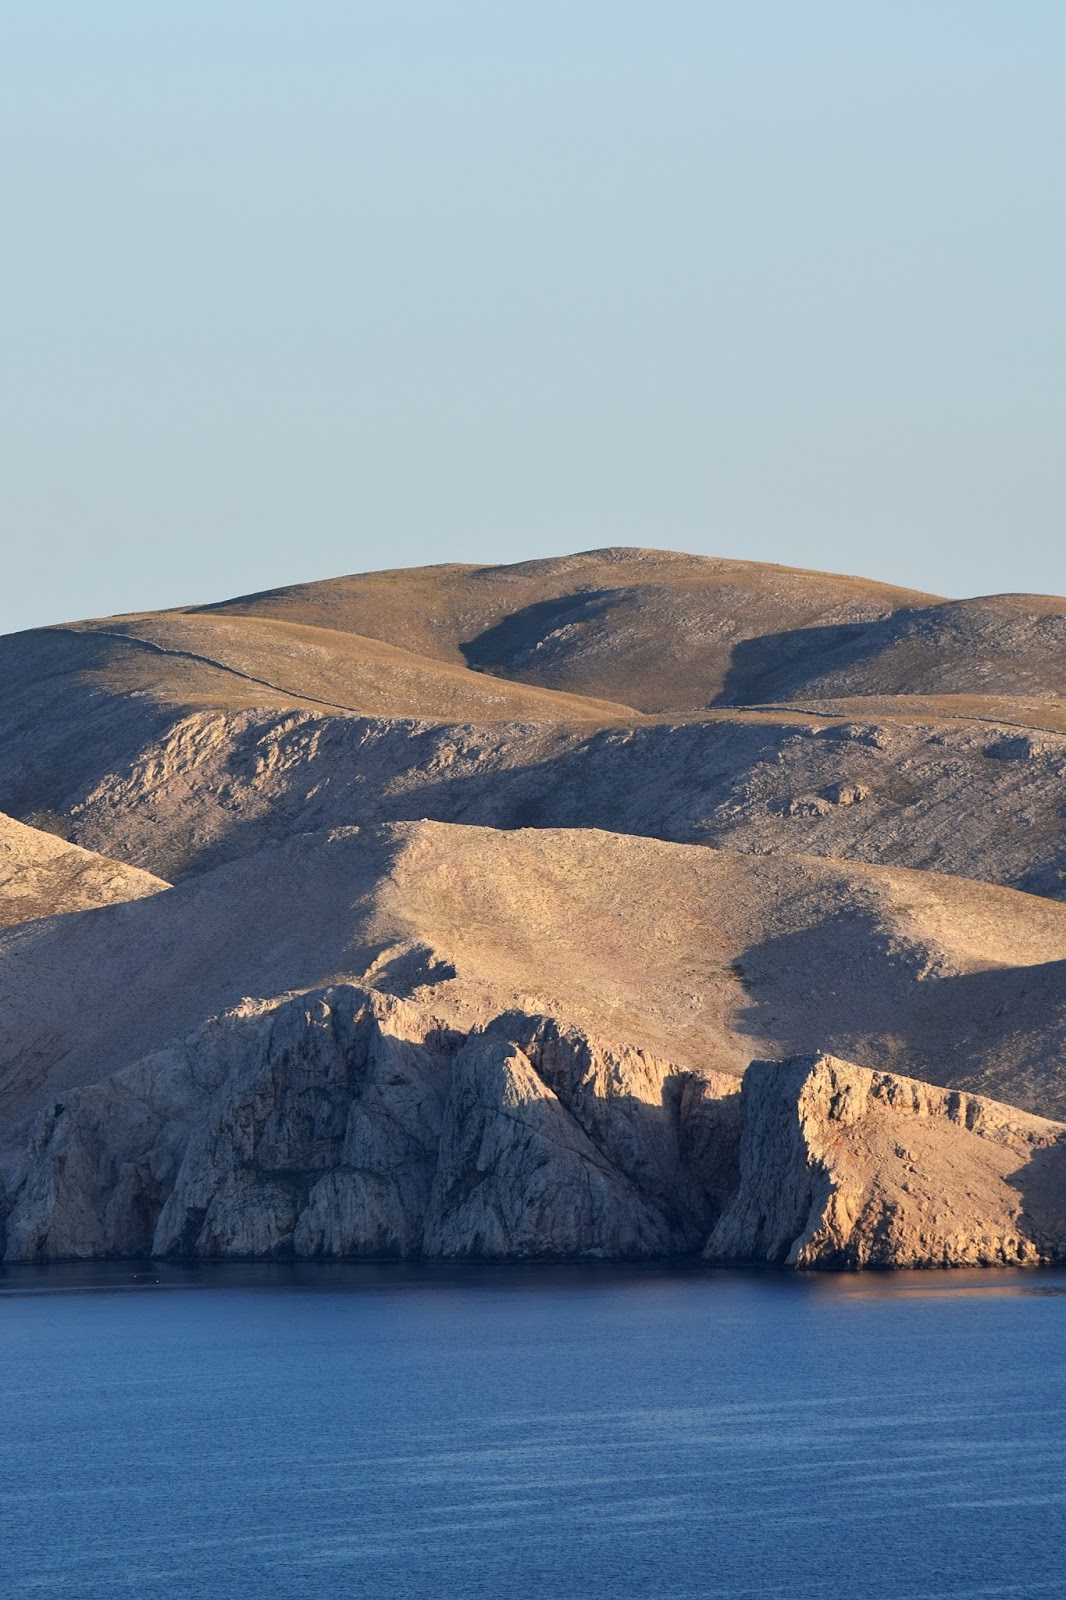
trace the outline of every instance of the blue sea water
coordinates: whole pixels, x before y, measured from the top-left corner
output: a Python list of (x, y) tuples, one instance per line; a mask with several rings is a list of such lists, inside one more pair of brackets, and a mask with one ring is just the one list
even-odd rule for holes
[(362, 1600), (945, 1600), (1023, 1600), (1066, 1595), (1066, 1272), (1006, 1272), (794, 1277), (681, 1267), (152, 1266), (146, 1264), (0, 1270), (0, 1591), (7, 1600), (60, 1596), (91, 1600)]

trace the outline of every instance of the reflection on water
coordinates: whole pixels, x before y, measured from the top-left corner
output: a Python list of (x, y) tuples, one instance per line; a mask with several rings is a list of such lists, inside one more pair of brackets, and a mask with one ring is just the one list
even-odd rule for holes
[(697, 1600), (928, 1600), (1059, 1596), (1066, 1534), (1066, 1272), (974, 1271), (849, 1276), (722, 1271), (693, 1264), (514, 1266), (111, 1263), (0, 1270), (0, 1335), (6, 1368), (0, 1408), (0, 1529), (4, 1596), (231, 1600), (348, 1596), (380, 1600)]
[(299, 1288), (306, 1291), (365, 1292), (384, 1289), (392, 1293), (434, 1290), (522, 1293), (601, 1291), (606, 1287), (633, 1293), (653, 1287), (695, 1281), (726, 1288), (741, 1283), (758, 1284), (764, 1292), (800, 1296), (812, 1293), (838, 1300), (897, 1298), (904, 1295), (928, 1296), (1066, 1294), (1066, 1268), (958, 1269), (850, 1273), (800, 1272), (712, 1267), (687, 1259), (641, 1263), (576, 1262), (478, 1264), (442, 1262), (156, 1262), (122, 1261), (0, 1265), (0, 1298), (27, 1294), (100, 1293), (156, 1288), (216, 1290)]

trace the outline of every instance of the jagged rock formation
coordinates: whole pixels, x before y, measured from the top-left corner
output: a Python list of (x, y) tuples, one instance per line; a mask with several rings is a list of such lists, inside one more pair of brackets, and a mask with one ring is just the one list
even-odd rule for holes
[[(867, 1195), (854, 1218), (841, 1199), (817, 1226), (819, 1263), (1043, 1258), (1056, 1252), (1062, 1197), (1029, 1202), (1035, 1176), (1058, 1159), (1033, 1120), (1066, 1114), (1066, 601), (1029, 595), (954, 602), (854, 579), (643, 550), (606, 550), (507, 568), (446, 567), (341, 578), (203, 607), (78, 623), (0, 639), (0, 803), (23, 821), (0, 820), (0, 1177), (10, 1259), (125, 1253), (487, 1256), (699, 1254), (712, 1234), (719, 1254), (789, 1259), (791, 1215), (840, 1142), (840, 1193)], [(751, 1059), (813, 1052), (854, 1060), (874, 1075), (860, 1120), (821, 1136), (818, 1093), (804, 1089), (803, 1140), (752, 1133), (797, 1122), (789, 1109), (748, 1097), (740, 1182), (740, 1080)], [(958, 1145), (958, 1096), (990, 1095), (1026, 1110), (978, 1117), (995, 1135)], [(1009, 1173), (987, 1165), (992, 1147), (1025, 1165), (1026, 1204), (1011, 1211)], [(924, 1107), (914, 1139), (880, 1137), (907, 1094)], [(772, 1240), (759, 1207), (759, 1166), (777, 1199)], [(948, 1087), (887, 1090), (915, 1078)]]
[(27, 826), (0, 813), (0, 928), (44, 917), (118, 903), (154, 895), (170, 886), (164, 881), (144, 871), (75, 846), (55, 834)]
[(465, 1035), (407, 1002), (346, 985), (215, 1019), (181, 1043), (47, 1106), (10, 1127), (0, 1143), (2, 1246), (7, 1261), (129, 1255), (285, 1258), (641, 1258), (693, 1252), (705, 1242), (708, 1259), (834, 1269), (960, 1265), (1029, 1265), (1066, 1259), (1066, 1127), (1001, 1104), (821, 1056), (752, 1064), (740, 1086), (726, 1075), (685, 1073), (642, 1052), (605, 1046), (553, 1020), (510, 1012)]
[(182, 1042), (39, 1109), (11, 1127), (0, 1145), (6, 1260), (122, 1255), (360, 1257), (645, 1257), (696, 1250), (736, 1179), (736, 1080), (682, 1072), (643, 1052), (604, 1046), (549, 1019), (510, 1013), (464, 1035), (410, 1003), (346, 985), (217, 1018)]
[(751, 1064), (743, 1081), (739, 1187), (708, 1241), (706, 1256), (715, 1261), (763, 1261), (774, 1265), (836, 1269), (1035, 1264), (1066, 1259), (1066, 1124), (1024, 1114), (1009, 1105), (885, 1073), (875, 1073), (825, 1055)]

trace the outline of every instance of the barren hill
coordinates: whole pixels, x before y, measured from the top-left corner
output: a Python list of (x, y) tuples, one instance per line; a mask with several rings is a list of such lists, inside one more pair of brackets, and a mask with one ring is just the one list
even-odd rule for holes
[(421, 817), (503, 826), (595, 827), (758, 852), (805, 853), (955, 873), (1055, 897), (1066, 895), (1066, 839), (1061, 812), (1066, 756), (1064, 601), (1032, 596), (953, 603), (856, 579), (652, 551), (610, 550), (504, 568), (441, 567), (340, 578), (205, 607), (80, 623), (0, 639), (0, 670), (10, 693), (0, 708), (0, 806), (25, 821), (57, 813), (72, 841), (170, 878), (209, 868), (290, 831)]
[(933, 604), (937, 598), (860, 579), (645, 549), (611, 548), (502, 567), (441, 566), (344, 577), (236, 599), (208, 609), (214, 614), (276, 618), (386, 639), (431, 659), (473, 667), (483, 673), (565, 692), (604, 697), (651, 713), (699, 711), (726, 695), (730, 703), (752, 697), (736, 694), (736, 657), (746, 643), (868, 623), (909, 607)]
[[(10, 1260), (65, 1254), (653, 1254), (680, 1250), (767, 1255), (744, 1221), (798, 1148), (760, 1144), (765, 1117), (789, 1127), (807, 1081), (753, 1098), (738, 1091), (751, 1059), (834, 1058), (869, 1106), (839, 1181), (911, 1215), (869, 1076), (894, 1085), (920, 1079), (922, 1162), (927, 1203), (943, 1219), (965, 1170), (978, 1196), (965, 1238), (855, 1222), (810, 1264), (863, 1265), (876, 1232), (892, 1259), (1050, 1259), (1066, 1249), (1066, 1193), (1057, 1198), (1059, 1124), (1024, 1122), (1066, 1115), (1066, 601), (1021, 595), (955, 602), (849, 578), (645, 550), (606, 550), (510, 567), (444, 567), (339, 578), (207, 606), (68, 624), (0, 639), (0, 803), (21, 820), (0, 823), (8, 864), (0, 932), (0, 1219)], [(951, 1105), (929, 1084), (1022, 1108), (982, 1114), (1016, 1154), (1030, 1147), (1041, 1218), (1010, 1200), (1010, 1172), (982, 1147), (956, 1146)], [(806, 1195), (830, 1167), (813, 1133)]]
[[(756, 858), (581, 830), (516, 832), (411, 824), (294, 838), (153, 899), (13, 929), (0, 940), (4, 1082), (0, 1159), (8, 1259), (67, 1254), (650, 1255), (700, 1249), (751, 1176), (750, 1125), (738, 1081), (750, 1056), (826, 1048), (860, 1055), (883, 1074), (909, 1067), (937, 1083), (985, 1088), (1043, 1110), (1066, 1108), (1066, 907), (959, 880), (796, 858)], [(1052, 1260), (1066, 1244), (1055, 1182), (1043, 1183), (1039, 1227), (1031, 1235), (1004, 1187), (1018, 1141), (989, 1169), (957, 1259)], [(937, 1159), (922, 1176), (941, 1213), (952, 1212), (955, 1137), (946, 1091), (928, 1091)], [(1039, 1123), (1041, 1149), (1057, 1149), (1061, 1124)], [(770, 1190), (788, 1147), (763, 1153)], [(900, 1265), (914, 1261), (913, 1236), (903, 1229), (896, 1249)], [(1023, 1130), (1040, 1121), (1017, 1111), (1001, 1125)], [(979, 1223), (989, 1236), (984, 1255), (972, 1243)], [(872, 1183), (869, 1159), (854, 1182)]]
[(1066, 601), (1050, 596), (1005, 595), (957, 602), (861, 579), (650, 550), (607, 549), (507, 567), (435, 567), (340, 578), (228, 601), (209, 610), (230, 616), (269, 617), (388, 639), (429, 658), (472, 666), (484, 673), (582, 695), (602, 696), (657, 715), (799, 698), (851, 695), (976, 694), (1049, 697), (1066, 695)]

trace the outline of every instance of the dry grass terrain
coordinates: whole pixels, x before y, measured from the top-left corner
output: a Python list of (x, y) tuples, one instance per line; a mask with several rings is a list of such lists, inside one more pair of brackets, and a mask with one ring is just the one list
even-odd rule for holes
[[(0, 639), (0, 858), (0, 1205), (11, 1260), (65, 1253), (626, 1254), (701, 1249), (733, 1205), (731, 1256), (802, 1260), (790, 1211), (774, 1254), (741, 1225), (743, 1208), (796, 1154), (796, 1118), (823, 1117), (805, 1080), (743, 1113), (739, 1084), (752, 1059), (837, 1058), (841, 1070), (984, 1096), (1041, 1119), (1066, 1117), (1066, 600), (1028, 595), (952, 601), (852, 578), (646, 550), (606, 550), (510, 567), (439, 567), (345, 577), (199, 607), (58, 625)], [(833, 1128), (810, 1133), (797, 1195), (816, 1194), (833, 1241), (811, 1265), (869, 1265), (875, 1233), (897, 1265), (919, 1256), (903, 1184), (941, 1215), (969, 1193), (967, 1232), (926, 1252), (986, 1259), (1050, 1259), (1058, 1253), (1059, 1165), (1038, 1156), (1039, 1226), (983, 1147), (958, 1146), (949, 1105), (930, 1090), (908, 1178), (879, 1120), (848, 1157), (867, 1211), (826, 1210)]]
[(11, 1108), (124, 1066), (248, 996), (264, 999), (339, 981), (377, 982), (394, 993), (413, 994), (458, 1025), (513, 1008), (561, 1017), (679, 1064), (741, 1075), (751, 1056), (818, 1048), (1008, 1098), (1039, 1112), (1066, 1111), (1066, 905), (962, 880), (799, 857), (756, 857), (587, 830), (498, 830), (418, 823), (295, 836), (148, 900), (15, 928), (0, 937), (0, 1097)]

